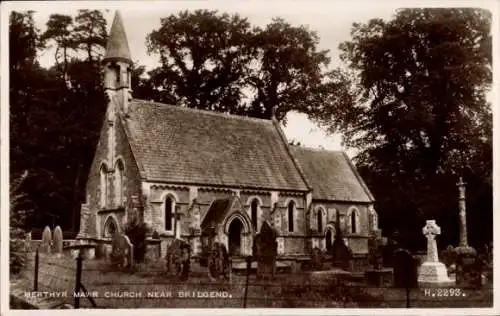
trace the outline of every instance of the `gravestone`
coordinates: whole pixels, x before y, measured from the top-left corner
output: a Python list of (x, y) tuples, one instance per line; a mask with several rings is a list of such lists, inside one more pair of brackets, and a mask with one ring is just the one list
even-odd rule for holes
[(383, 265), (383, 246), (379, 245), (378, 247), (372, 250), (369, 254), (369, 258), (370, 264), (371, 264), (373, 269), (377, 270), (382, 269)]
[(455, 282), (449, 278), (446, 267), (443, 263), (439, 262), (437, 244), (435, 239), (441, 232), (440, 227), (436, 224), (435, 220), (427, 220), (422, 232), (427, 239), (427, 257), (425, 262), (420, 266), (418, 274), (418, 284), (422, 286), (448, 286), (454, 285)]
[(257, 274), (257, 278), (274, 278), (276, 270), (277, 243), (276, 239), (277, 235), (276, 231), (271, 227), (267, 221), (264, 221), (261, 227), (260, 232), (254, 239), (254, 246), (253, 253), (258, 263)]
[(323, 270), (324, 264), (324, 257), (322, 252), (319, 248), (315, 247), (312, 251), (311, 263), (313, 270)]
[(46, 226), (43, 231), (42, 236), (41, 248), (41, 252), (46, 253), (50, 253), (52, 241), (52, 233), (49, 227), (47, 226)]
[(365, 270), (365, 280), (367, 284), (373, 286), (377, 287), (384, 286), (391, 286), (393, 283), (393, 268), (387, 267), (383, 267), (383, 255), (382, 251), (384, 247), (380, 246), (376, 249), (371, 251), (369, 259), (370, 263), (372, 267)]
[(400, 248), (399, 246), (399, 242), (397, 241), (398, 235), (396, 231), (391, 238), (387, 238), (387, 242), (385, 244), (382, 249), (383, 261), (383, 266), (387, 267), (391, 267), (393, 266), (393, 262), (392, 262), (394, 257), (395, 251)]
[(457, 257), (456, 272), (456, 281), (457, 285), (464, 286), (472, 286), (478, 288), (482, 286), (483, 280), (483, 271), (485, 267), (485, 262), (482, 257), (478, 255), (474, 256), (462, 256)]
[(394, 254), (393, 262), (394, 280), (394, 286), (398, 288), (414, 288), (418, 286), (418, 264), (411, 253), (405, 249), (397, 249)]
[(456, 254), (455, 249), (452, 245), (448, 245), (446, 249), (442, 251), (441, 256), (443, 262), (447, 267), (455, 263), (457, 258), (456, 259)]
[(108, 259), (108, 255), (109, 255), (107, 248), (108, 248), (106, 244), (101, 242), (96, 245), (95, 253), (95, 257), (100, 259), (101, 258)]
[(24, 251), (27, 252), (31, 252), (32, 250), (32, 236), (31, 232), (27, 232), (25, 235)]
[(345, 243), (344, 238), (341, 231), (340, 224), (340, 215), (338, 211), (336, 215), (335, 230), (335, 239), (332, 245), (331, 256), (332, 254), (332, 266), (340, 268), (346, 270), (350, 270), (352, 259), (352, 253)]
[(188, 278), (190, 269), (190, 247), (188, 243), (180, 239), (174, 239), (167, 249), (167, 271), (170, 276), (180, 277), (186, 279)]
[(115, 232), (112, 239), (112, 250), (110, 256), (111, 261), (112, 265), (117, 267), (130, 268), (133, 266), (133, 246), (128, 237), (124, 234), (119, 232)]
[(219, 242), (214, 242), (209, 252), (207, 262), (209, 279), (216, 280), (222, 278), (231, 281), (231, 260), (225, 245)]
[(56, 226), (55, 230), (54, 228), (53, 239), (53, 245), (52, 249), (56, 256), (60, 256), (62, 255), (63, 247), (63, 235), (60, 226)]

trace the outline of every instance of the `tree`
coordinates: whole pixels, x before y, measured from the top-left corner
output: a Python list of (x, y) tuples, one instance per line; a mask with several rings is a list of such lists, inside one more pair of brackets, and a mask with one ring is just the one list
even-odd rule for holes
[(87, 60), (90, 62), (100, 59), (104, 52), (107, 37), (106, 28), (106, 22), (101, 11), (83, 9), (78, 11), (78, 14), (75, 18), (76, 25), (74, 31), (75, 31), (74, 40), (77, 46), (87, 53)]
[(329, 62), (326, 51), (317, 51), (319, 37), (304, 26), (295, 27), (280, 19), (275, 19), (264, 28), (252, 27), (246, 18), (236, 15), (220, 14), (215, 11), (199, 10), (192, 13), (186, 11), (161, 19), (161, 27), (149, 34), (147, 40), (149, 52), (159, 54), (162, 66), (151, 71), (149, 84), (144, 83), (139, 87), (156, 90), (154, 100), (162, 102), (182, 105), (190, 107), (270, 119), (273, 115), (281, 121), (289, 110), (303, 111), (314, 106), (309, 102), (321, 85), (326, 74), (325, 69)]
[(237, 15), (219, 14), (215, 11), (198, 10), (193, 13), (186, 11), (161, 19), (161, 27), (148, 35), (148, 51), (159, 53), (162, 66), (151, 73), (152, 79), (156, 86), (162, 88), (168, 96), (166, 100), (161, 100), (169, 103), (184, 104), (194, 108), (222, 111), (238, 112), (240, 108), (243, 94), (242, 90), (249, 62), (251, 57), (248, 45), (246, 40), (250, 34), (250, 25), (247, 20)]
[(71, 16), (64, 15), (58, 14), (52, 14), (49, 18), (47, 25), (47, 29), (42, 36), (42, 41), (54, 41), (56, 46), (55, 57), (55, 63), (58, 68), (61, 63), (61, 59), (60, 52), (62, 49), (62, 62), (63, 66), (61, 71), (64, 79), (66, 77), (66, 73), (68, 62), (68, 49), (75, 49), (75, 44), (74, 39), (72, 36), (73, 20)]
[(276, 18), (263, 29), (255, 28), (252, 42), (258, 54), (252, 68), (252, 72), (248, 79), (249, 84), (256, 92), (251, 104), (249, 115), (264, 118), (270, 118), (274, 114), (280, 120), (284, 118), (287, 112), (293, 109), (303, 111), (312, 106), (309, 102), (314, 95), (314, 93), (321, 85), (325, 76), (324, 70), (330, 62), (326, 50), (318, 51), (317, 46), (319, 42), (319, 38), (316, 33), (309, 30), (305, 26), (294, 27), (282, 19)]
[[(29, 174), (23, 183), (22, 189), (26, 196), (21, 207), (33, 209), (33, 216), (27, 219), (27, 225), (34, 227), (42, 227), (53, 223), (47, 216), (48, 212), (59, 215), (58, 224), (65, 229), (75, 230), (77, 217), (81, 201), (85, 198), (84, 194), (87, 170), (89, 170), (105, 111), (105, 102), (100, 73), (101, 69), (98, 57), (94, 52), (90, 59), (82, 60), (78, 58), (79, 50), (88, 53), (87, 46), (75, 46), (76, 56), (65, 60), (65, 71), (56, 66), (49, 69), (40, 68), (36, 60), (37, 49), (42, 49), (43, 39), (57, 39), (62, 43), (67, 40), (67, 33), (63, 30), (74, 29), (74, 25), (66, 23), (71, 19), (52, 16), (45, 38), (41, 37), (34, 25), (31, 12), (13, 12), (11, 16), (10, 33), (10, 54), (11, 58), (10, 71), (10, 111), (11, 175), (19, 174), (28, 169)], [(105, 24), (93, 27), (106, 30), (105, 20), (101, 20)], [(104, 48), (92, 44), (92, 51)], [(92, 42), (81, 37), (81, 41), (85, 43)], [(68, 75), (64, 77), (63, 70)], [(68, 80), (72, 85), (67, 85)]]
[[(329, 84), (344, 85), (343, 97), (333, 96), (314, 116), (333, 131), (344, 132), (346, 145), (360, 150), (356, 161), (375, 194), (382, 214), (380, 222), (387, 222), (390, 230), (399, 225), (400, 232), (407, 231), (405, 225), (412, 228), (408, 239), (418, 233), (424, 219), (437, 218), (445, 226), (444, 230), (453, 234), (458, 228), (456, 181), (461, 174), (472, 185), (469, 190), (469, 213), (473, 222), (491, 213), (492, 127), (491, 110), (485, 95), (491, 84), (491, 15), (485, 9), (459, 9), (407, 9), (398, 11), (392, 20), (373, 19), (364, 24), (354, 23), (351, 34), (353, 39), (340, 45), (342, 60), (348, 64), (350, 70), (333, 73)], [(491, 239), (491, 231), (483, 231), (477, 241)]]
[(24, 266), (26, 261), (26, 252), (24, 246), (24, 241), (26, 229), (26, 219), (30, 211), (20, 207), (23, 203), (23, 199), (26, 197), (22, 189), (22, 185), (28, 174), (26, 171), (21, 175), (17, 175), (11, 177), (9, 200), (10, 209), (9, 216), (9, 249), (10, 271), (11, 275), (18, 274)]

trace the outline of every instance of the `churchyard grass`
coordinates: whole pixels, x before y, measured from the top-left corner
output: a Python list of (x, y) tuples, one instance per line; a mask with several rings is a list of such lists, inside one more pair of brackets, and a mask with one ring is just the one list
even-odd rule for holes
[[(238, 308), (243, 307), (245, 280), (245, 274), (232, 274), (232, 281), (209, 281), (207, 269), (194, 263), (188, 280), (183, 280), (167, 276), (164, 259), (148, 263), (136, 264), (132, 270), (120, 270), (112, 268), (104, 259), (83, 260), (82, 282), (89, 292), (98, 292), (99, 296), (94, 298), (99, 308)], [(274, 280), (256, 280), (255, 275), (251, 275), (248, 290), (247, 307), (287, 307), (376, 308), (390, 307), (395, 308), (406, 308), (406, 289), (367, 287), (363, 284), (348, 283), (343, 286), (321, 286), (309, 283), (306, 273), (278, 273)], [(49, 255), (41, 254), (40, 259), (39, 291), (68, 291), (70, 297), (65, 300), (72, 304), (75, 277), (76, 260), (66, 255), (59, 258)], [(423, 289), (411, 289), (410, 294), (410, 307), (487, 307), (492, 305), (492, 285), (487, 285), (480, 290), (464, 289), (468, 297), (432, 297), (424, 293)], [(20, 277), (12, 286), (20, 287), (27, 291), (33, 290), (33, 260), (28, 261), (28, 267)], [(196, 297), (199, 293), (226, 292), (231, 297), (204, 298)], [(141, 293), (139, 298), (121, 297), (117, 293)], [(160, 295), (170, 293), (173, 297), (147, 297), (148, 292)], [(85, 299), (81, 299), (81, 307), (90, 307), (89, 302)], [(116, 297), (105, 297), (107, 293), (114, 293)], [(184, 293), (184, 297), (179, 296), (179, 292)]]

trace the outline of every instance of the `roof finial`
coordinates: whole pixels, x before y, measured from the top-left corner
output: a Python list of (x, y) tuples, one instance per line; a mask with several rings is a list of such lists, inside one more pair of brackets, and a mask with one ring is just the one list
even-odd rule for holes
[(112, 24), (109, 36), (107, 42), (106, 52), (104, 60), (109, 59), (116, 59), (131, 63), (132, 63), (128, 42), (126, 34), (121, 15), (121, 13), (117, 10)]

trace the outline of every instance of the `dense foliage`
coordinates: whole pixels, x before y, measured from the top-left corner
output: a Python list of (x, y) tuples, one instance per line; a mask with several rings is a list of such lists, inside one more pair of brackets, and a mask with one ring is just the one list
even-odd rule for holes
[(342, 132), (347, 145), (358, 150), (357, 164), (378, 202), (382, 227), (386, 233), (397, 230), (408, 244), (414, 244), (426, 219), (436, 219), (443, 229), (442, 242), (456, 244), (458, 231), (458, 192), (455, 184), (462, 175), (467, 183), (469, 237), (476, 243), (488, 242), (492, 237), (492, 117), (491, 108), (486, 99), (486, 93), (492, 84), (491, 17), (489, 12), (477, 9), (401, 9), (391, 21), (373, 19), (364, 24), (353, 24), (352, 39), (340, 45), (341, 57), (348, 65), (348, 71), (337, 71), (330, 82), (343, 87), (338, 94), (313, 115), (332, 131)]
[[(58, 224), (65, 230), (76, 230), (80, 204), (84, 199), (84, 188), (90, 164), (92, 160), (105, 109), (104, 95), (101, 86), (100, 61), (103, 51), (104, 38), (97, 44), (84, 38), (84, 34), (90, 34), (90, 30), (84, 26), (92, 22), (97, 29), (105, 29), (105, 21), (99, 11), (80, 10), (75, 22), (68, 16), (52, 15), (47, 24), (47, 31), (42, 34), (35, 26), (33, 20), (33, 12), (12, 12), (10, 19), (10, 139), (11, 177), (29, 170), (27, 177), (20, 188), (27, 196), (18, 207), (33, 209), (33, 214), (25, 225), (42, 228), (46, 225)], [(48, 52), (44, 47), (55, 46), (55, 65), (49, 69), (40, 67), (37, 60), (37, 51)], [(90, 55), (86, 54), (89, 44), (92, 49)]]
[(221, 14), (216, 11), (199, 10), (192, 12), (182, 12), (162, 19), (160, 28), (150, 33), (147, 39), (148, 51), (159, 54), (161, 66), (150, 72), (151, 78), (147, 85), (146, 96), (162, 102), (186, 105), (190, 107), (264, 118), (271, 118), (273, 114), (281, 121), (289, 110), (302, 110), (309, 106), (309, 101), (326, 75), (325, 68), (330, 62), (326, 51), (318, 51), (317, 47), (319, 40), (317, 34), (303, 26), (293, 26), (281, 19), (275, 19), (264, 28), (252, 27), (248, 20), (238, 15)]

